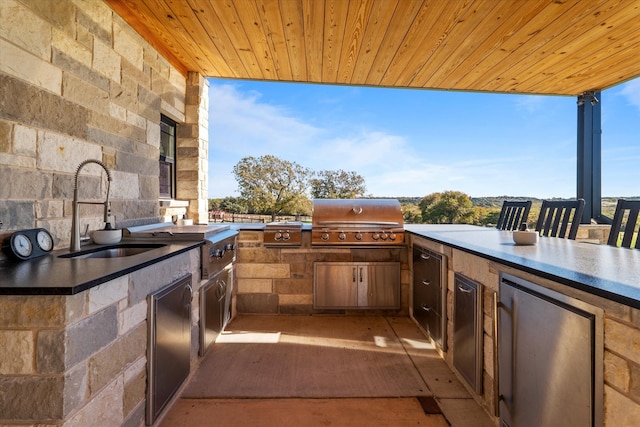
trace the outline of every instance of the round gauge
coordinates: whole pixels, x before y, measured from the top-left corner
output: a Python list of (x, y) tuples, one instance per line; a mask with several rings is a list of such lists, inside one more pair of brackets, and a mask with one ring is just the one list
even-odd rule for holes
[(40, 248), (41, 249), (46, 252), (50, 252), (53, 248), (53, 239), (50, 233), (46, 229), (42, 229), (37, 232), (37, 243)]
[(11, 240), (11, 244), (13, 252), (20, 258), (27, 258), (31, 255), (33, 251), (33, 247), (31, 241), (26, 235), (18, 233), (13, 233)]

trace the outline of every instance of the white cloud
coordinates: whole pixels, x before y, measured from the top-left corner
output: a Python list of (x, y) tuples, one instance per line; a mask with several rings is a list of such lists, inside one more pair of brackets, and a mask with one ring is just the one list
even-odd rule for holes
[(620, 93), (627, 98), (627, 102), (631, 105), (635, 106), (640, 112), (640, 78), (637, 78), (624, 84), (623, 83)]

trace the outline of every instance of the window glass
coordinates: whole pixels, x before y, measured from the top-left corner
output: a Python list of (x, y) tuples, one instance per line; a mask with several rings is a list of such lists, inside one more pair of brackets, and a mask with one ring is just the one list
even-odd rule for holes
[(159, 159), (159, 195), (163, 198), (175, 198), (175, 158), (176, 136), (176, 124), (173, 120), (161, 115), (160, 131), (160, 145), (159, 150), (160, 154)]

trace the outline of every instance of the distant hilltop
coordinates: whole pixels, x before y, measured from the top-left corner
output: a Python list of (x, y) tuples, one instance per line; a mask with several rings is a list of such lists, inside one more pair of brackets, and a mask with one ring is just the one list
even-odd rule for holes
[[(501, 208), (503, 201), (507, 200), (514, 201), (524, 201), (531, 200), (533, 205), (541, 204), (543, 199), (533, 197), (519, 196), (505, 196), (477, 197), (470, 197), (473, 205), (486, 208)], [(623, 198), (627, 200), (640, 200), (640, 196), (634, 196), (630, 197), (602, 197), (602, 201), (603, 207), (612, 206), (614, 209), (617, 202), (617, 200)], [(419, 204), (423, 197), (393, 197), (396, 199), (402, 204)], [(543, 200), (568, 200), (573, 198), (546, 198)]]

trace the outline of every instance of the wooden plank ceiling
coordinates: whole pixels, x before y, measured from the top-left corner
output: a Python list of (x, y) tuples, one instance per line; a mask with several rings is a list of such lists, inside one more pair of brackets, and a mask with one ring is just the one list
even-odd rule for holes
[(115, 11), (182, 72), (196, 71), (208, 77), (297, 82), (513, 93), (576, 95), (588, 90), (602, 90), (640, 75), (640, 0), (105, 0)]

